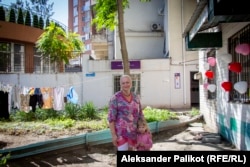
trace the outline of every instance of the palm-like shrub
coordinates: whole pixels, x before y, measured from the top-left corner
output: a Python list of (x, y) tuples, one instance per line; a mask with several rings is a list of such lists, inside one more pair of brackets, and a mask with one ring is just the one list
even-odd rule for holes
[(14, 9), (11, 9), (10, 12), (9, 22), (17, 23), (16, 22), (16, 17)]
[(39, 28), (42, 29), (44, 28), (44, 21), (42, 17), (40, 17), (39, 20)]
[(70, 103), (66, 103), (65, 107), (64, 112), (65, 117), (77, 120), (78, 118), (79, 113), (81, 109), (81, 107), (77, 104)]
[(46, 20), (46, 27), (50, 25), (50, 21), (48, 17)]
[(27, 26), (31, 26), (31, 16), (29, 11), (26, 12), (25, 21), (25, 25)]
[(0, 6), (0, 19), (1, 21), (5, 21), (6, 20), (5, 17), (5, 11), (3, 7), (4, 6)]
[(81, 111), (81, 112), (84, 118), (93, 119), (99, 118), (98, 117), (98, 112), (97, 108), (94, 104), (93, 102), (87, 102), (82, 106)]
[(21, 8), (19, 8), (18, 11), (18, 16), (17, 23), (20, 24), (24, 24), (24, 20), (23, 13)]
[(39, 28), (38, 16), (37, 15), (33, 15), (33, 27), (38, 28)]

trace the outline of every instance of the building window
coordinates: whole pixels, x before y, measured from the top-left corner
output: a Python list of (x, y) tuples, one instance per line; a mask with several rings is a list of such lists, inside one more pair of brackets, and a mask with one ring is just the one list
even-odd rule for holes
[[(140, 83), (141, 81), (140, 74), (133, 74), (131, 75), (132, 81), (132, 87), (131, 91), (137, 94), (138, 95), (142, 94), (141, 93)], [(114, 78), (114, 93), (121, 90), (120, 83), (120, 79), (121, 75), (115, 75)]]
[(43, 58), (41, 53), (39, 52), (34, 48), (35, 52), (34, 53), (34, 73), (53, 73), (57, 71), (56, 68), (57, 66), (55, 62), (53, 63), (48, 59)]
[(90, 9), (90, 1), (85, 1), (85, 4), (82, 8), (83, 11), (89, 11)]
[(78, 4), (78, 0), (73, 0), (73, 6), (77, 6)]
[(89, 33), (90, 31), (90, 27), (88, 26), (90, 26), (88, 22), (83, 28), (84, 29), (84, 33)]
[(87, 51), (91, 50), (91, 45), (89, 44), (85, 44), (85, 51)]
[(85, 12), (85, 17), (84, 22), (89, 22), (90, 20), (90, 12)]
[(75, 7), (74, 7), (73, 11), (73, 15), (74, 17), (78, 16), (78, 10), (77, 6)]
[[(243, 53), (239, 51), (236, 52), (236, 47), (240, 46), (241, 45), (248, 45), (248, 50), (250, 46), (250, 24), (248, 24), (248, 25), (235, 34), (231, 37), (229, 38), (228, 43), (229, 52), (232, 56), (232, 61), (230, 65), (229, 63), (230, 67), (232, 64), (236, 65), (236, 63), (241, 66), (241, 70), (237, 72), (237, 71), (232, 70), (231, 71), (229, 67), (229, 81), (232, 83), (233, 87), (231, 91), (229, 93), (229, 99), (231, 102), (250, 103), (250, 92), (249, 88), (250, 84), (250, 56), (249, 52)], [(235, 84), (243, 83), (244, 82), (245, 82), (247, 87), (246, 91), (243, 91), (243, 86), (239, 86), (238, 90), (234, 88)]]
[(74, 21), (73, 25), (76, 26), (78, 26), (78, 16), (76, 16), (75, 18), (74, 16)]
[(74, 28), (74, 32), (77, 33), (78, 33), (78, 27), (76, 25)]
[(11, 43), (0, 42), (0, 72), (24, 72), (24, 45)]

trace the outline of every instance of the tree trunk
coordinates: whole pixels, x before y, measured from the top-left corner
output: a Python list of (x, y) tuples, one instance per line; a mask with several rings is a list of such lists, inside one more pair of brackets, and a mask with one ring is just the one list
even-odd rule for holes
[(124, 74), (130, 75), (130, 71), (128, 55), (126, 44), (125, 38), (124, 23), (124, 17), (123, 8), (122, 4), (123, 0), (117, 0), (118, 16), (118, 23), (119, 37), (121, 46), (121, 50), (123, 65)]

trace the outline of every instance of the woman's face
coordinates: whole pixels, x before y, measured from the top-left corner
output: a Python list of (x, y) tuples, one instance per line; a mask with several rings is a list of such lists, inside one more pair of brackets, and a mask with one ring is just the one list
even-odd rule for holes
[(125, 77), (121, 79), (121, 89), (125, 91), (130, 91), (131, 87), (131, 80), (127, 77)]

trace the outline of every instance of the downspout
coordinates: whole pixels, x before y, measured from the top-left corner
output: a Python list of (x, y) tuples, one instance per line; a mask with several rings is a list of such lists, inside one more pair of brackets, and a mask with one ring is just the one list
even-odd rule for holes
[[(84, 60), (83, 59), (84, 55), (85, 54), (81, 53), (81, 67), (82, 71), (81, 84), (81, 90), (82, 88), (81, 93), (81, 104), (84, 104), (83, 98), (84, 90), (84, 75), (85, 77), (84, 72), (84, 68), (83, 70), (84, 64)], [(88, 67), (89, 63), (90, 62), (85, 63), (87, 64), (87, 68)]]
[(117, 57), (116, 50), (116, 38), (117, 40), (116, 34), (117, 36), (116, 29), (117, 31), (116, 27), (114, 30), (114, 34), (113, 47), (114, 51), (113, 55), (113, 59), (114, 61)]
[[(182, 39), (182, 59), (184, 63), (183, 64), (183, 87), (184, 101), (184, 105), (186, 105), (187, 104), (186, 99), (187, 99), (186, 86), (186, 65), (185, 54), (184, 56), (185, 51), (183, 50), (185, 50), (184, 46), (185, 48), (185, 42), (184, 44), (185, 40), (185, 39), (186, 38)], [(183, 14), (184, 12), (183, 11), (184, 3), (183, 5), (183, 0), (182, 0), (181, 5), (181, 24), (182, 34), (184, 31), (184, 24), (183, 17), (184, 19)]]

